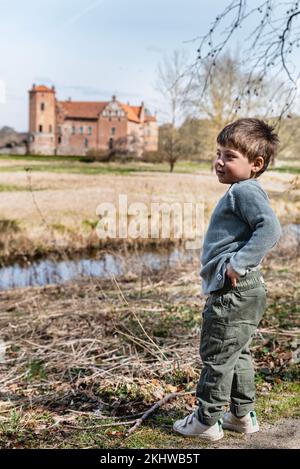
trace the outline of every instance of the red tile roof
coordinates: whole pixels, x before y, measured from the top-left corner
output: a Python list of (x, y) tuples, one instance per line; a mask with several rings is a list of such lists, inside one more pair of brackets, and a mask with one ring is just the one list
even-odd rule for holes
[[(58, 104), (62, 109), (68, 118), (87, 119), (98, 119), (99, 113), (103, 111), (106, 106), (110, 102), (89, 102), (67, 101), (59, 101)], [(118, 101), (118, 103), (121, 107), (127, 114), (128, 120), (136, 123), (140, 123), (140, 115), (142, 107), (140, 106), (130, 106), (122, 103)], [(155, 121), (157, 118), (147, 115), (145, 117), (145, 121)]]
[(141, 110), (142, 110), (142, 106), (130, 106), (131, 108), (138, 117), (139, 118), (140, 118)]
[(106, 102), (92, 102), (60, 101), (59, 104), (63, 109), (64, 113), (70, 118), (78, 118), (93, 119), (97, 119), (99, 114), (104, 108), (108, 103)]
[(50, 92), (54, 93), (55, 91), (56, 90), (43, 85), (38, 85), (40, 86), (32, 86), (34, 87), (30, 90), (33, 91), (46, 92)]
[(123, 109), (127, 114), (128, 120), (131, 121), (138, 123), (140, 123), (139, 115), (136, 111), (137, 107), (126, 105), (122, 103), (119, 102), (119, 103)]

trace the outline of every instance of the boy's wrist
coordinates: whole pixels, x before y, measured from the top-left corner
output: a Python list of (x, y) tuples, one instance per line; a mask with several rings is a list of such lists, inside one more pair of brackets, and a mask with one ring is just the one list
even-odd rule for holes
[(235, 261), (234, 256), (232, 259), (231, 257), (229, 264), (234, 272), (236, 273), (240, 276), (242, 276), (246, 274), (246, 269), (244, 268), (239, 267)]

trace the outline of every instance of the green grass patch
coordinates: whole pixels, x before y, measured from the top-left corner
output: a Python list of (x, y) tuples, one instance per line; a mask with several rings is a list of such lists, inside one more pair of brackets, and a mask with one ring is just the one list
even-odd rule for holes
[[(89, 175), (107, 174), (124, 175), (142, 172), (158, 172), (169, 173), (169, 163), (157, 163), (135, 162), (122, 163), (118, 162), (100, 163), (96, 162), (87, 164), (86, 162), (82, 162), (82, 158), (76, 157), (17, 157), (13, 158), (9, 157), (4, 160), (13, 162), (10, 166), (0, 166), (0, 172), (20, 172), (30, 168), (32, 172), (46, 172), (65, 173)], [(194, 173), (201, 170), (209, 171), (211, 165), (207, 162), (180, 161), (175, 166), (174, 173)], [(24, 162), (24, 166), (14, 164), (14, 161), (20, 161)]]
[(8, 234), (17, 233), (20, 231), (19, 223), (17, 220), (11, 219), (0, 219), (0, 233), (4, 234)]
[(281, 167), (271, 167), (270, 170), (282, 173), (289, 173), (296, 174), (300, 174), (300, 167), (288, 166), (283, 166)]
[(5, 184), (0, 184), (0, 192), (10, 192), (23, 191), (27, 191), (28, 189), (28, 187), (22, 186), (11, 185)]
[(259, 417), (261, 418), (262, 422), (266, 421), (271, 423), (282, 418), (293, 417), (300, 417), (300, 382), (282, 382), (274, 385), (269, 393), (263, 395), (258, 393), (258, 397), (256, 405), (256, 410)]
[(27, 379), (30, 381), (37, 379), (37, 380), (41, 380), (46, 379), (46, 372), (44, 366), (44, 364), (42, 360), (32, 359), (34, 360), (31, 360), (28, 366), (27, 375)]

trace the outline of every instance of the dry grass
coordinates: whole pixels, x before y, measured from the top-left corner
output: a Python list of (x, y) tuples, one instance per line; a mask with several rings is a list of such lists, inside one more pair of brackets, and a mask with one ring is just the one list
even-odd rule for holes
[[(184, 393), (180, 399), (174, 399), (163, 408), (157, 421), (150, 420), (151, 437), (147, 434), (139, 444), (145, 447), (168, 444), (178, 445), (170, 436), (171, 420), (192, 409), (195, 404), (194, 392), (201, 366), (198, 351), (200, 316), (204, 301), (199, 293), (198, 263), (154, 274), (149, 271), (141, 278), (131, 275), (118, 281), (113, 277), (109, 280), (92, 280), (64, 285), (11, 291), (0, 293), (1, 308), (0, 329), (6, 348), (6, 360), (1, 364), (0, 441), (6, 447), (56, 447), (71, 446), (136, 447), (136, 438), (141, 438), (143, 428), (129, 440), (125, 438), (125, 432), (131, 424), (131, 418), (144, 412), (147, 408), (170, 392)], [(257, 385), (261, 399), (259, 410), (262, 417), (269, 418), (268, 409), (278, 418), (287, 415), (295, 415), (295, 409), (298, 405), (294, 387), (288, 391), (286, 403), (270, 399), (274, 388), (299, 379), (297, 360), (299, 356), (299, 293), (297, 283), (299, 276), (296, 252), (281, 252), (280, 258), (274, 253), (268, 257), (265, 267), (265, 276), (269, 289), (268, 309), (253, 346), (258, 371), (262, 369)], [(89, 442), (80, 440), (83, 430)], [(161, 435), (161, 425), (167, 433)], [(289, 269), (282, 269), (282, 265), (288, 265)]]
[[(49, 162), (49, 171), (36, 172), (32, 171), (0, 172), (0, 185), (21, 189), (3, 192), (0, 201), (0, 219), (17, 222), (20, 229), (18, 233), (5, 234), (4, 240), (0, 236), (1, 261), (6, 262), (25, 257), (37, 257), (53, 252), (75, 252), (94, 247), (107, 247), (108, 243), (100, 243), (94, 229), (97, 220), (96, 207), (103, 202), (111, 202), (118, 208), (120, 194), (127, 194), (129, 206), (132, 202), (143, 202), (149, 207), (151, 202), (194, 202), (204, 201), (206, 222), (219, 197), (229, 188), (219, 184), (214, 175), (205, 170), (192, 174), (142, 173), (138, 172), (130, 175), (94, 175), (58, 173), (51, 172), (51, 166)], [(272, 206), (282, 222), (300, 222), (300, 197), (299, 180), (294, 175), (286, 173), (278, 173), (270, 171), (262, 176), (261, 183), (269, 193)], [(6, 161), (0, 160), (0, 165), (6, 165)]]

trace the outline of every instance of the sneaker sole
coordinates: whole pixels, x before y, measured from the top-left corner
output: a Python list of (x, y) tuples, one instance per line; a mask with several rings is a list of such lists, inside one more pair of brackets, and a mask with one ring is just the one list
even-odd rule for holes
[(201, 439), (208, 441), (217, 441), (223, 438), (225, 433), (221, 432), (220, 435), (212, 436), (207, 435), (203, 434), (187, 434), (183, 433), (174, 427), (173, 428), (174, 432), (175, 432), (180, 435), (186, 437), (191, 437), (196, 438), (197, 436), (200, 440)]
[(231, 424), (223, 422), (223, 426), (222, 424), (223, 429), (225, 429), (233, 431), (240, 433), (247, 434), (251, 434), (255, 433), (259, 431), (259, 427), (258, 425), (248, 429), (243, 429), (240, 427), (233, 424)]

